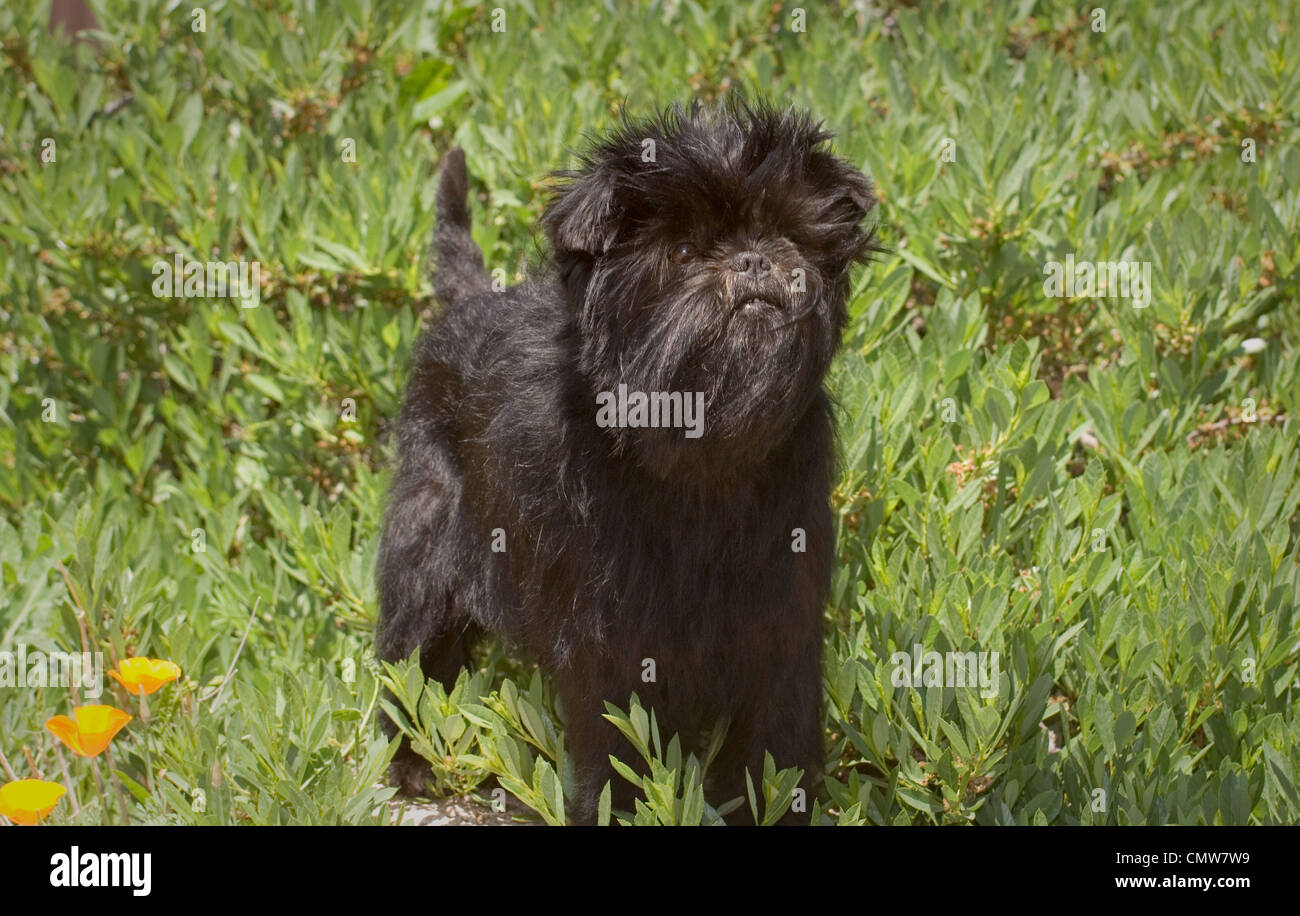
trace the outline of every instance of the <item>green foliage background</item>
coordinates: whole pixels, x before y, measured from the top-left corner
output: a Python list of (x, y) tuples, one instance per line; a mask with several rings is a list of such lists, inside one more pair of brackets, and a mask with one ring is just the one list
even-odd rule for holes
[[(714, 98), (738, 89), (812, 107), (838, 133), (837, 148), (878, 182), (884, 256), (857, 278), (847, 343), (832, 382), (842, 408), (843, 476), (834, 498), (841, 556), (826, 617), (826, 774), (806, 774), (819, 799), (810, 816), (825, 823), (1291, 823), (1300, 818), (1297, 407), (1300, 44), (1287, 2), (1108, 4), (1104, 32), (1084, 7), (1048, 0), (975, 4), (806, 3), (804, 32), (793, 4), (526, 2), (505, 5), (505, 32), (493, 31), (492, 8), (459, 2), (213, 2), (199, 32), (188, 3), (98, 2), (96, 45), (48, 35), (48, 4), (0, 6), (0, 645), (173, 658), (186, 672), (114, 743), (130, 821), (198, 823), (357, 823), (389, 820), (370, 639), (376, 605), (372, 576), (392, 418), (430, 287), (422, 271), (438, 151), (464, 145), (477, 190), (476, 232), (490, 263), (516, 276), (538, 251), (533, 231), (549, 170), (567, 165), (583, 134), (680, 97)], [(566, 757), (545, 681), (495, 647), (449, 697), (400, 665), (389, 676), (442, 790), (469, 790), (490, 774), (547, 822), (563, 822)], [(610, 713), (654, 767), (638, 811), (606, 816), (637, 823), (710, 821), (724, 801), (699, 794), (700, 768), (636, 706)], [(45, 718), (70, 708), (67, 689), (0, 689), (0, 749), (15, 769), (61, 779)], [(179, 253), (190, 260), (259, 260), (265, 280), (258, 309), (223, 300), (155, 298), (151, 266)], [(1043, 263), (1076, 258), (1152, 262), (1153, 302), (1044, 297)], [(891, 685), (891, 652), (925, 649), (1000, 652), (998, 693)], [(52, 821), (121, 822), (119, 806), (99, 804), (84, 760), (67, 760), (82, 812), (61, 804)], [(743, 803), (762, 821), (788, 806), (794, 775), (769, 771)]]

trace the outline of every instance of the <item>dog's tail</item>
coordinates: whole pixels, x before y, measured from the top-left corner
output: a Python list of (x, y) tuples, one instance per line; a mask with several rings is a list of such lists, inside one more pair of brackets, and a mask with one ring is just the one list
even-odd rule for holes
[(488, 291), (491, 285), (484, 267), (482, 251), (472, 238), (470, 216), (467, 204), (468, 185), (465, 156), (462, 148), (454, 147), (446, 153), (442, 163), (440, 181), (436, 198), (436, 225), (430, 259), (432, 264), (435, 295), (445, 306), (471, 295)]

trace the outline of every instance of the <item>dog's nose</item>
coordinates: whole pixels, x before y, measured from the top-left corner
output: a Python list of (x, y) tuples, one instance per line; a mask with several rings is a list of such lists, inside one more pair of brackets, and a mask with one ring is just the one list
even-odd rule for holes
[(744, 251), (737, 254), (732, 260), (730, 266), (733, 271), (743, 274), (749, 274), (755, 277), (761, 277), (771, 272), (771, 264), (768, 258), (755, 251)]

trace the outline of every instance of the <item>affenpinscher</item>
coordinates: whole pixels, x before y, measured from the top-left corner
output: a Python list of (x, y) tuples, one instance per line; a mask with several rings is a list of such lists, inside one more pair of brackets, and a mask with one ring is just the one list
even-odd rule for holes
[[(675, 107), (647, 121), (629, 122), (592, 146), (576, 170), (565, 172), (542, 218), (552, 258), (538, 277), (495, 292), (470, 233), (465, 156), (456, 148), (445, 156), (437, 199), (435, 293), (445, 308), (416, 344), (409, 387), (397, 426), (398, 459), (380, 550), (378, 656), (397, 661), (419, 647), (423, 672), (450, 688), (482, 629), (492, 630), (532, 655), (554, 679), (575, 772), (569, 809), (578, 822), (592, 822), (603, 783), (612, 778), (615, 807), (631, 808), (627, 783), (614, 775), (608, 757), (636, 758), (613, 725), (602, 718), (605, 700), (626, 708), (632, 693), (656, 712), (661, 733), (696, 740), (722, 720), (730, 724), (705, 786), (714, 805), (745, 793), (745, 768), (760, 780), (766, 750), (780, 767), (800, 766), (807, 794), (814, 794), (825, 765), (820, 712), (823, 615), (834, 555), (829, 497), (835, 460), (832, 411), (822, 384), (844, 328), (851, 267), (874, 248), (864, 220), (874, 204), (871, 185), (858, 169), (827, 151), (828, 133), (805, 113), (739, 103), (712, 109)], [(394, 761), (393, 778), (410, 791), (421, 788), (429, 766), (406, 751)]]

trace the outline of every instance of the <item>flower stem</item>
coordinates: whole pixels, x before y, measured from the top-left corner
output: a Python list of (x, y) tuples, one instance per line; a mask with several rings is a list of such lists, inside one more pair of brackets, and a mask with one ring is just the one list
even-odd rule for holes
[(54, 742), (54, 750), (69, 798), (73, 811), (74, 818), (79, 816), (81, 811), (76, 792), (68, 771), (58, 742)]
[(145, 692), (142, 688), (139, 695), (140, 719), (144, 729), (143, 739), (146, 762), (146, 769), (145, 788), (152, 793), (152, 785), (153, 777), (151, 747), (151, 738), (148, 725), (150, 718)]
[(124, 824), (130, 824), (129, 815), (126, 803), (124, 790), (117, 775), (112, 753), (111, 747), (105, 747), (105, 753), (110, 773), (110, 777), (113, 784), (121, 816)]
[(109, 808), (105, 794), (104, 784), (99, 769), (98, 762), (95, 758), (91, 758), (90, 761), (96, 785), (99, 800), (101, 815), (101, 822), (107, 826)]

